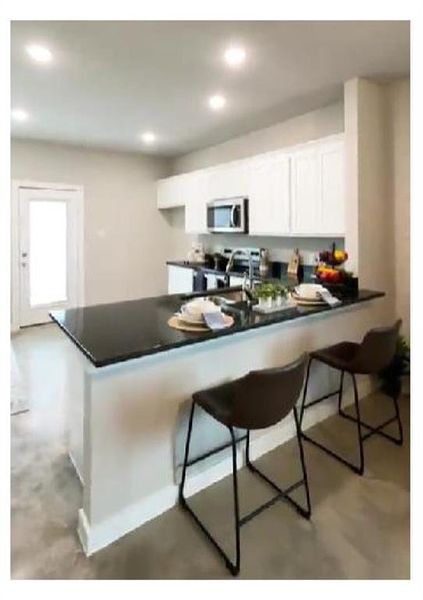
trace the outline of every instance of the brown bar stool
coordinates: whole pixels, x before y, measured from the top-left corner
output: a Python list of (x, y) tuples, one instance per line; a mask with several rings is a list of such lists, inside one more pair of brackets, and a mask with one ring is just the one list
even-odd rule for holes
[[(194, 394), (189, 420), (181, 484), (179, 494), (179, 501), (183, 508), (187, 510), (223, 558), (227, 567), (233, 575), (238, 575), (240, 567), (240, 527), (280, 499), (289, 502), (302, 517), (309, 519), (311, 514), (309, 490), (298, 416), (295, 404), (301, 392), (304, 378), (305, 357), (300, 359), (284, 367), (250, 372), (242, 378)], [(187, 467), (230, 446), (232, 447), (232, 459), (236, 556), (235, 563), (231, 560), (188, 504), (184, 495), (184, 489)], [(292, 410), (294, 415), (303, 478), (284, 490), (253, 465), (250, 459), (250, 430), (267, 428), (277, 423), (288, 415)], [(246, 438), (246, 466), (277, 492), (271, 499), (245, 516), (240, 517), (238, 495), (236, 443)], [(228, 428), (231, 438), (230, 442), (190, 461), (189, 456), (190, 441), (193, 423), (194, 410), (197, 405), (218, 421)], [(307, 508), (305, 509), (292, 499), (289, 494), (302, 485), (305, 486)], [(245, 436), (236, 439), (234, 431), (234, 427), (248, 430)]]
[[(377, 434), (399, 445), (403, 444), (403, 431), (397, 399), (399, 394), (392, 394), (395, 412), (395, 416), (377, 426), (373, 426), (361, 420), (356, 379), (355, 374), (377, 374), (389, 365), (394, 357), (401, 321), (400, 319), (391, 327), (376, 328), (367, 332), (360, 344), (349, 342), (342, 342), (310, 353), (300, 415), (300, 425), (301, 427), (305, 409), (306, 409), (334, 395), (338, 395), (338, 414), (342, 417), (356, 423), (359, 448), (359, 466), (355, 465), (325, 446), (308, 436), (301, 429), (301, 435), (304, 440), (308, 441), (361, 475), (364, 470), (364, 459), (363, 442), (373, 435)], [(314, 359), (341, 371), (339, 389), (305, 404), (311, 364)], [(342, 410), (343, 379), (345, 371), (351, 375), (353, 382), (356, 417), (350, 416)], [(383, 431), (384, 427), (396, 420), (398, 424), (399, 436), (397, 439)], [(363, 427), (369, 432), (362, 434), (362, 428)]]

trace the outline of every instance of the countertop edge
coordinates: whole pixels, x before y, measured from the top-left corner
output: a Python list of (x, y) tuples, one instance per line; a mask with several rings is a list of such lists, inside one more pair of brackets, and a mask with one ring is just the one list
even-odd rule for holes
[(189, 337), (165, 346), (153, 346), (147, 350), (125, 354), (125, 355), (115, 357), (110, 360), (96, 361), (92, 355), (62, 323), (51, 313), (48, 313), (50, 317), (77, 347), (95, 368), (100, 368), (118, 364), (164, 352), (221, 338), (261, 328), (293, 321), (319, 315), (324, 315), (380, 298), (385, 297), (387, 293), (376, 291), (368, 290), (371, 296), (363, 298), (358, 298), (353, 302), (334, 307), (325, 307), (315, 311), (293, 314), (291, 318), (284, 312), (284, 318), (266, 321), (261, 321), (234, 329), (230, 328), (208, 333), (206, 337), (197, 338), (195, 337)]

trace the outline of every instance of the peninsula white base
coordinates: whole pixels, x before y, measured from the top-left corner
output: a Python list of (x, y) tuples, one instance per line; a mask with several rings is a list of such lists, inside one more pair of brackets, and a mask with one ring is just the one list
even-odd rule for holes
[[(369, 328), (391, 322), (388, 306), (383, 298), (334, 311), (244, 332), (98, 369), (95, 369), (74, 345), (73, 384), (80, 392), (69, 409), (69, 438), (72, 442), (72, 455), (83, 482), (83, 505), (79, 512), (78, 531), (85, 553), (90, 555), (174, 506), (178, 499), (178, 490), (189, 409), (193, 392), (241, 376), (250, 370), (286, 364), (305, 352), (343, 340), (359, 341)], [(228, 475), (231, 471), (230, 449), (227, 449), (190, 468), (187, 483), (187, 495), (191, 495)], [(228, 431), (201, 411), (197, 411), (192, 441), (192, 457), (228, 441)], [(293, 419), (287, 418), (281, 423), (267, 430), (251, 432), (251, 458), (256, 458), (290, 439), (295, 433)], [(310, 399), (338, 388), (339, 373), (315, 362), (312, 368), (309, 390)], [(310, 408), (305, 414), (303, 427), (308, 428), (337, 411), (335, 398)], [(360, 396), (372, 391), (371, 380), (363, 376), (358, 379)], [(345, 404), (352, 402), (352, 387), (348, 375), (345, 379)], [(239, 443), (239, 464), (243, 467), (245, 443)]]

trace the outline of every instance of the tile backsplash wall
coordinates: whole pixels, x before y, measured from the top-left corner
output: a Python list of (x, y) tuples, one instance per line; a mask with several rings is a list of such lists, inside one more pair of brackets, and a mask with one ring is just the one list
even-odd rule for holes
[(224, 248), (269, 248), (270, 256), (271, 261), (289, 262), (295, 248), (298, 248), (303, 259), (304, 265), (314, 265), (314, 260), (317, 253), (331, 248), (333, 241), (338, 249), (344, 249), (344, 238), (291, 238), (275, 237), (255, 236), (239, 234), (198, 235), (198, 240), (203, 244), (206, 251), (211, 253), (220, 251)]

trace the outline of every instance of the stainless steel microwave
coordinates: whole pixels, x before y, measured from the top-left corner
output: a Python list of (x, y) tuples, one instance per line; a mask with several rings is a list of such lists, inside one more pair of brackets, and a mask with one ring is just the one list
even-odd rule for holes
[(237, 233), (248, 233), (248, 199), (244, 197), (234, 197), (232, 198), (220, 199), (211, 201), (207, 203), (207, 229), (211, 232), (226, 233), (230, 232)]

